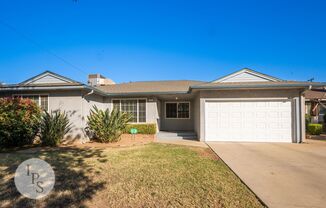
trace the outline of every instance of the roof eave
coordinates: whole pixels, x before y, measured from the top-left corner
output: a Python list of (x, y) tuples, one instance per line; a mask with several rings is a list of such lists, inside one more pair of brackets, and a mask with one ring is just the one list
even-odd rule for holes
[(95, 88), (87, 85), (82, 84), (78, 84), (78, 85), (67, 86), (61, 85), (63, 86), (39, 86), (21, 85), (9, 85), (0, 87), (0, 92), (17, 91), (30, 91), (32, 90), (37, 91), (56, 90), (81, 90), (83, 89), (94, 90), (95, 93), (98, 94), (105, 96), (106, 96), (106, 93)]
[(285, 89), (289, 88), (308, 89), (312, 87), (321, 87), (326, 85), (324, 84), (288, 84), (286, 85), (248, 85), (236, 86), (238, 85), (220, 86), (191, 86), (192, 89), (202, 89), (200, 90), (207, 89), (278, 89), (285, 88)]
[(188, 91), (167, 91), (165, 92), (133, 92), (117, 93), (108, 93), (105, 95), (110, 96), (122, 96), (139, 95), (163, 95), (180, 94), (187, 94), (190, 92)]

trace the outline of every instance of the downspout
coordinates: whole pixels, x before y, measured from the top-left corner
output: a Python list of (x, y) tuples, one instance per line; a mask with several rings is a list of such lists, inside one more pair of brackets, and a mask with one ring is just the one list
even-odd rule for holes
[[(86, 94), (82, 95), (83, 100), (82, 101), (82, 121), (83, 131), (86, 136), (87, 134), (85, 130), (86, 124), (85, 116), (86, 117), (84, 113), (84, 100), (87, 101), (86, 98), (88, 96), (94, 93), (94, 90), (92, 90)], [(83, 143), (87, 142), (85, 141), (81, 142)]]
[(90, 95), (94, 93), (94, 90), (91, 90), (91, 91), (83, 96), (85, 99), (85, 97)]

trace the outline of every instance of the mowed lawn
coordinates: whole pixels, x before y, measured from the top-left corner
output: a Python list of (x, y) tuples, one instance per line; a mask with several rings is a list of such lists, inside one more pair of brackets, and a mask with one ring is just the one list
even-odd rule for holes
[[(141, 146), (125, 148), (78, 148), (64, 147), (33, 151), (29, 150), (11, 153), (0, 153), (0, 207), (125, 207), (262, 207), (262, 205), (254, 195), (228, 168), (222, 161), (217, 159), (213, 153), (207, 148), (197, 148), (154, 143)], [(33, 157), (44, 159), (54, 167), (56, 178), (56, 182), (53, 190), (49, 196), (37, 201), (24, 198), (16, 191), (13, 178), (17, 166), (23, 161)]]

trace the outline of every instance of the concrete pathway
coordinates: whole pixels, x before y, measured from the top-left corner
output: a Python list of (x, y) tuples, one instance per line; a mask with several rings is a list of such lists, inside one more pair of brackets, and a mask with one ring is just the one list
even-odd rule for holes
[(284, 207), (288, 208), (295, 207), (326, 207), (326, 141), (317, 141), (309, 140), (304, 144), (291, 144), (269, 143), (233, 143), (209, 142), (208, 144), (217, 154), (244, 182), (261, 200), (265, 202), (267, 206), (272, 208), (277, 207)]

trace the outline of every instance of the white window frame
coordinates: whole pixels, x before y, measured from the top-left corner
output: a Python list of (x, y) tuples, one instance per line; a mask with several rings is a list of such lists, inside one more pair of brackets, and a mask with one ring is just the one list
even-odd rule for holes
[(41, 107), (41, 96), (47, 96), (48, 103), (46, 111), (49, 112), (49, 108), (50, 104), (49, 99), (49, 94), (41, 93), (43, 94), (13, 94), (12, 96), (13, 98), (18, 97), (22, 98), (24, 96), (38, 96), (39, 98), (38, 102), (38, 106)]
[[(114, 101), (119, 101), (120, 105), (119, 106), (119, 111), (121, 111), (121, 101), (124, 100), (137, 100), (137, 116), (136, 120), (138, 121), (134, 122), (130, 122), (131, 124), (134, 123), (138, 123), (140, 124), (147, 123), (147, 98), (114, 98), (116, 99), (112, 99), (111, 104), (112, 102), (112, 108), (113, 110)], [(145, 122), (139, 122), (139, 100), (145, 100), (145, 107), (146, 105), (145, 114), (146, 114), (145, 118)]]
[[(164, 105), (165, 115), (165, 119), (171, 119), (186, 120), (191, 119), (191, 102), (189, 101), (167, 101), (169, 102), (165, 102)], [(189, 114), (188, 118), (178, 118), (178, 107), (179, 103), (188, 103), (189, 105)], [(176, 103), (177, 105), (177, 118), (169, 118), (167, 117), (166, 104), (168, 104), (169, 103)]]

